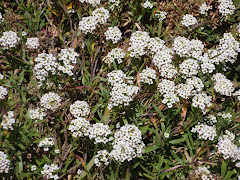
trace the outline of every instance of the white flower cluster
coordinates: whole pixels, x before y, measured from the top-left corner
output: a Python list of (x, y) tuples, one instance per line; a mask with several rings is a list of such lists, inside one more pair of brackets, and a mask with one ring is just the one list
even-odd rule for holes
[(101, 7), (96, 9), (92, 12), (92, 16), (96, 17), (97, 22), (101, 24), (106, 24), (107, 20), (110, 16), (109, 11), (103, 7)]
[(180, 83), (182, 84), (178, 84), (177, 87), (177, 94), (181, 97), (185, 99), (187, 99), (193, 95), (192, 92), (193, 94), (193, 90), (194, 88), (192, 84), (186, 84)]
[[(172, 59), (173, 55), (172, 57), (173, 51), (172, 53), (171, 49), (167, 48), (162, 49), (161, 51), (155, 52), (157, 53), (153, 56), (153, 60), (152, 61), (154, 65), (158, 67), (158, 69), (161, 69), (162, 66), (166, 64), (170, 64), (172, 63)], [(149, 45), (151, 43), (150, 41)]]
[(158, 85), (158, 89), (157, 89), (163, 96), (163, 94), (174, 93), (175, 89), (175, 83), (172, 81), (165, 79), (163, 79)]
[[(199, 59), (201, 63), (201, 70), (203, 74), (209, 73), (213, 73), (213, 72), (215, 69), (215, 64), (214, 66), (215, 60), (216, 59), (210, 59), (209, 55), (207, 54), (209, 53), (206, 53), (201, 57)], [(209, 50), (208, 52), (210, 52)]]
[(3, 21), (4, 23), (4, 19), (1, 13), (0, 14), (0, 25)]
[(45, 164), (42, 171), (41, 170), (41, 174), (47, 178), (48, 179), (52, 179), (56, 180), (60, 178), (59, 177), (56, 173), (54, 176), (54, 172), (55, 174), (57, 170), (58, 172), (59, 168), (58, 165), (54, 164), (49, 165)]
[[(195, 107), (199, 107), (203, 110), (204, 109), (203, 107), (211, 105), (211, 97), (206, 95), (207, 94), (203, 93), (197, 94), (202, 91), (204, 87), (202, 80), (199, 78), (194, 76), (194, 77), (186, 79), (186, 84), (184, 84), (182, 83), (177, 85), (176, 91), (179, 96), (185, 99), (187, 99), (193, 96), (194, 96), (193, 101), (193, 106)], [(199, 98), (201, 99), (196, 99)]]
[(115, 61), (117, 61), (119, 65), (120, 64), (123, 62), (122, 58), (123, 60), (126, 54), (121, 48), (115, 48), (111, 50), (112, 51), (108, 53), (107, 56), (104, 57), (103, 60), (105, 63), (111, 63)]
[[(165, 45), (160, 43), (158, 43), (158, 46), (161, 45), (159, 51), (156, 51), (156, 54), (153, 56), (153, 60), (152, 61), (154, 65), (158, 67), (160, 74), (162, 77), (171, 79), (175, 77), (177, 73), (178, 73), (176, 68), (170, 63), (172, 63), (172, 59), (174, 52), (172, 49), (165, 47)], [(161, 48), (162, 45), (162, 50)]]
[(231, 96), (234, 90), (233, 83), (229, 80), (224, 75), (220, 73), (216, 73), (218, 74), (213, 75), (212, 80), (216, 81), (215, 82), (214, 85), (214, 89), (222, 95)]
[(232, 116), (230, 113), (224, 113), (220, 116), (222, 116), (222, 118), (226, 119), (231, 120)]
[[(221, 62), (224, 62), (225, 59), (223, 58), (226, 58), (225, 54), (220, 54), (220, 50), (214, 49), (209, 49), (211, 50), (207, 50), (206, 54), (205, 52), (204, 54), (200, 59), (200, 61), (208, 61), (208, 63), (214, 64), (217, 65)], [(213, 71), (215, 68), (214, 66), (214, 68)], [(203, 63), (205, 62), (201, 62)]]
[(233, 96), (237, 96), (237, 97), (240, 102), (240, 88), (239, 90), (234, 92), (233, 95)]
[(32, 49), (36, 49), (40, 46), (39, 41), (40, 40), (36, 37), (32, 37), (34, 38), (28, 38), (26, 44), (27, 48)]
[(145, 68), (147, 69), (143, 69), (142, 73), (140, 73), (140, 82), (143, 82), (149, 84), (153, 84), (153, 80), (157, 79), (156, 78), (156, 71), (154, 69), (150, 68)]
[(148, 8), (152, 9), (153, 7), (153, 5), (147, 0), (143, 3), (142, 7), (143, 5), (144, 8)]
[(191, 77), (198, 74), (198, 71), (200, 68), (197, 60), (192, 59), (189, 59), (185, 60), (179, 65), (180, 69), (179, 71), (183, 74), (183, 78), (190, 77)]
[(160, 74), (162, 77), (171, 79), (175, 77), (177, 73), (178, 73), (176, 68), (170, 63), (172, 63), (172, 59), (174, 52), (175, 51), (171, 51), (173, 50), (166, 47), (163, 45), (162, 49), (159, 49), (153, 57), (153, 59), (152, 61), (154, 65), (158, 67)]
[(212, 80), (216, 81), (220, 81), (222, 79), (226, 79), (226, 76), (224, 74), (220, 73), (217, 73), (213, 75)]
[(152, 54), (159, 53), (165, 49), (166, 48), (165, 43), (165, 41), (157, 37), (153, 38), (150, 38), (147, 48), (149, 49)]
[(95, 16), (91, 16), (87, 17), (82, 17), (81, 21), (79, 23), (79, 30), (86, 34), (89, 32), (89, 33), (93, 33), (93, 30), (95, 30), (97, 26), (98, 22)]
[(12, 126), (16, 121), (14, 117), (14, 111), (9, 111), (6, 116), (5, 113), (2, 118), (2, 120), (1, 125), (3, 129), (8, 130), (13, 130), (13, 126)]
[(126, 76), (122, 70), (113, 70), (113, 71), (107, 74), (108, 80), (109, 83), (113, 86), (117, 85), (118, 84), (124, 83), (124, 79), (125, 81), (127, 77)]
[(0, 87), (0, 100), (3, 99), (5, 99), (5, 97), (8, 93), (8, 91), (5, 87), (1, 86)]
[(98, 151), (96, 156), (95, 157), (94, 162), (97, 167), (101, 167), (100, 166), (102, 162), (106, 167), (109, 163), (108, 159), (109, 161), (109, 152), (106, 150), (101, 150), (99, 151)]
[(61, 51), (59, 55), (58, 56), (59, 58), (58, 59), (62, 65), (59, 65), (58, 69), (64, 73), (68, 74), (70, 76), (74, 75), (73, 74), (72, 69), (73, 71), (74, 66), (71, 64), (76, 64), (77, 62), (77, 58), (79, 55), (73, 50), (75, 49), (69, 48), (65, 49), (61, 49)]
[(199, 133), (198, 134), (199, 139), (203, 139), (205, 140), (209, 139), (209, 140), (213, 141), (216, 136), (217, 136), (216, 131), (216, 127), (214, 126), (210, 126), (202, 124), (200, 124), (196, 125), (196, 126), (192, 128), (191, 132), (195, 133)]
[(108, 105), (108, 109), (110, 109), (114, 106), (123, 105), (128, 106), (129, 104), (133, 99), (134, 94), (137, 94), (139, 89), (137, 86), (130, 85), (133, 83), (130, 79), (132, 79), (128, 77), (128, 79), (125, 74), (120, 70), (114, 70), (114, 71), (108, 74), (108, 81), (113, 87), (111, 92), (110, 93), (110, 101)]
[(180, 57), (189, 56), (189, 51), (190, 53), (191, 49), (190, 43), (191, 41), (184, 37), (179, 36), (175, 38), (172, 45), (173, 47), (173, 49)]
[(109, 12), (108, 10), (102, 7), (96, 9), (92, 12), (92, 16), (87, 17), (83, 17), (79, 23), (79, 30), (86, 34), (87, 32), (92, 33), (96, 28), (98, 24), (98, 23), (103, 24), (105, 24), (106, 23), (108, 18), (110, 17)]
[(197, 23), (197, 19), (192, 15), (191, 14), (188, 14), (184, 15), (181, 23), (183, 23), (181, 24), (185, 26), (188, 27)]
[(184, 37), (178, 36), (178, 37), (174, 39), (174, 41), (172, 45), (173, 46), (173, 50), (181, 57), (191, 57), (191, 56), (198, 59), (199, 58), (201, 57), (204, 47), (203, 42), (199, 40), (194, 40), (196, 39), (191, 40), (191, 41)]
[(42, 54), (38, 54), (38, 57), (34, 59), (35, 63), (34, 69), (36, 72), (36, 78), (40, 81), (39, 83), (40, 87), (42, 84), (41, 82), (45, 80), (46, 80), (46, 76), (50, 75), (49, 74), (50, 71), (52, 75), (56, 73), (56, 69), (58, 66), (58, 64), (55, 57), (51, 54), (41, 53)]
[[(200, 179), (201, 177), (201, 180), (210, 180), (215, 179), (215, 177), (214, 179), (210, 172), (207, 168), (208, 167), (203, 166), (199, 166), (195, 173)], [(196, 179), (196, 176), (195, 177)]]
[(150, 39), (150, 37), (148, 33), (146, 32), (141, 31), (137, 31), (133, 33), (132, 34), (130, 38), (130, 48), (129, 46), (128, 51), (130, 51), (130, 57), (134, 57), (139, 58), (141, 56), (145, 55), (146, 53), (145, 49), (148, 45), (148, 43)]
[(10, 160), (7, 159), (8, 156), (2, 151), (0, 151), (0, 173), (8, 173), (10, 165)]
[(202, 57), (202, 54), (204, 49), (204, 45), (202, 41), (200, 40), (192, 39), (190, 42), (191, 49), (190, 54), (191, 57), (198, 59)]
[(35, 120), (33, 119), (43, 120), (46, 115), (46, 113), (40, 108), (36, 108), (38, 109), (34, 109), (30, 110), (29, 114), (30, 112), (30, 119), (31, 119)]
[(126, 160), (130, 161), (131, 160), (137, 156), (138, 157), (140, 157), (144, 151), (144, 146), (145, 146), (142, 140), (142, 138), (141, 131), (134, 125), (125, 125), (121, 127), (119, 131), (117, 131), (114, 135), (113, 149), (110, 153), (110, 156), (114, 158), (115, 160), (123, 162)]
[(3, 36), (0, 39), (0, 45), (3, 46), (3, 49), (8, 49), (16, 46), (20, 40), (20, 38), (18, 37), (16, 32), (10, 31), (5, 31), (7, 32), (3, 32)]
[(163, 21), (165, 18), (166, 20), (167, 12), (161, 11), (156, 11), (155, 16), (158, 20), (159, 18), (159, 21)]
[(170, 79), (174, 78), (177, 74), (178, 73), (176, 68), (170, 63), (165, 63), (167, 64), (163, 64), (159, 69), (159, 73), (160, 72), (162, 77)]
[(60, 96), (58, 94), (51, 92), (44, 94), (41, 98), (40, 102), (42, 106), (46, 109), (54, 111), (58, 108), (61, 104), (60, 105), (61, 100)]
[(204, 3), (200, 6), (200, 14), (207, 14), (207, 11), (213, 8), (211, 6), (207, 6), (207, 3), (206, 2)]
[(199, 93), (201, 94), (196, 94), (193, 98), (192, 100), (192, 104), (194, 107), (198, 107), (204, 112), (202, 113), (206, 113), (206, 108), (211, 106), (212, 105), (211, 100), (212, 102), (212, 97), (207, 95), (206, 93)]
[(158, 89), (157, 89), (160, 93), (161, 94), (162, 94), (164, 98), (162, 102), (163, 104), (167, 104), (168, 108), (172, 108), (175, 103), (179, 102), (179, 99), (175, 93), (175, 83), (172, 81), (165, 79), (163, 79), (158, 85)]
[(88, 116), (90, 113), (90, 109), (88, 103), (84, 101), (80, 101), (79, 100), (75, 101), (71, 106), (70, 104), (70, 111), (72, 115), (76, 118), (83, 116)]
[(234, 141), (235, 137), (235, 135), (228, 130), (225, 130), (226, 135), (223, 135), (223, 138), (227, 138), (233, 141)]
[(231, 33), (224, 33), (224, 34), (223, 38), (221, 38), (218, 46), (217, 47), (218, 53), (221, 55), (218, 58), (219, 62), (228, 62), (234, 63), (237, 59), (238, 54), (240, 51), (240, 43), (236, 40), (235, 39)]
[(88, 134), (88, 130), (90, 126), (90, 125), (89, 121), (82, 117), (78, 117), (77, 119), (72, 120), (69, 126), (68, 131), (69, 129), (72, 133), (72, 136), (76, 138), (76, 137), (87, 136)]
[(222, 16), (226, 16), (234, 14), (234, 12), (236, 8), (232, 1), (233, 0), (218, 0), (220, 3), (218, 7), (219, 11), (222, 15)]
[(50, 146), (53, 146), (54, 144), (54, 139), (52, 138), (45, 138), (45, 139), (39, 142), (38, 146), (40, 147), (44, 147), (44, 151), (48, 151)]
[(88, 135), (90, 139), (95, 139), (95, 144), (99, 143), (103, 143), (105, 144), (113, 139), (111, 138), (113, 137), (108, 138), (108, 136), (112, 133), (111, 130), (110, 130), (108, 125), (104, 125), (103, 123), (96, 123), (95, 125), (94, 123), (92, 127), (89, 127), (88, 131)]
[(223, 136), (225, 137), (219, 137), (218, 142), (217, 146), (216, 144), (217, 152), (219, 154), (223, 154), (223, 158), (226, 159), (231, 158), (234, 163), (236, 160), (240, 160), (240, 149), (237, 145), (236, 146), (233, 142), (235, 138), (236, 137), (232, 136), (230, 132), (225, 132), (229, 134), (225, 135)]
[(82, 3), (84, 3), (85, 2), (91, 4), (92, 6), (96, 6), (100, 4), (101, 2), (101, 0), (78, 0)]
[(120, 0), (109, 0), (110, 5), (111, 3), (110, 8), (112, 10), (114, 10), (114, 8), (119, 6), (120, 2)]
[(113, 85), (112, 91), (110, 93), (110, 104), (109, 102), (110, 107), (115, 106), (121, 105), (122, 104), (126, 106), (130, 105), (129, 104), (133, 99), (133, 95), (138, 93), (139, 88), (137, 86), (129, 85), (125, 83), (120, 83), (122, 84), (118, 84), (114, 86)]
[(201, 79), (197, 77), (193, 76), (195, 77), (189, 78), (186, 80), (186, 84), (193, 85), (194, 90), (193, 88), (192, 93), (192, 94), (196, 94), (197, 92), (201, 92), (203, 90), (204, 86), (204, 85)]
[(217, 123), (217, 118), (213, 115), (208, 115), (206, 119), (205, 117), (206, 122), (211, 125), (214, 125), (212, 124)]
[(162, 102), (163, 104), (167, 104), (168, 108), (172, 108), (173, 106), (173, 104), (175, 104), (180, 101), (178, 97), (175, 93), (171, 93), (169, 94), (164, 94), (163, 96), (164, 98)]
[(103, 34), (106, 36), (106, 40), (112, 40), (112, 41), (114, 44), (121, 40), (122, 38), (122, 34), (119, 28), (117, 27), (108, 27), (108, 30)]

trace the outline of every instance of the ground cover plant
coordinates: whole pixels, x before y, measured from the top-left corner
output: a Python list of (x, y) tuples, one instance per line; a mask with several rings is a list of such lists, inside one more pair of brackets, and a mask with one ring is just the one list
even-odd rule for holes
[(0, 2), (0, 150), (0, 179), (147, 179), (240, 179), (240, 55), (240, 0), (177, 0), (171, 1), (125, 0), (16, 0)]

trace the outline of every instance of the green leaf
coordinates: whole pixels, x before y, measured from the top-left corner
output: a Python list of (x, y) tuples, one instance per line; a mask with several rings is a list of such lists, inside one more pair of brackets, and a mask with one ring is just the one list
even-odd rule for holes
[[(93, 167), (94, 163), (95, 156), (93, 156), (93, 157), (87, 165), (87, 171), (88, 171)], [(86, 171), (83, 171), (80, 177), (80, 179), (82, 179), (87, 175)]]
[(155, 146), (146, 146), (144, 150), (144, 153), (142, 154), (148, 153), (157, 149), (159, 149), (159, 147)]
[(229, 180), (234, 173), (234, 171), (228, 171), (225, 177), (224, 176), (224, 180)]
[(26, 173), (23, 173), (17, 176), (20, 178), (24, 178), (28, 177), (29, 178), (30, 177), (32, 173), (30, 172)]
[(170, 144), (178, 144), (187, 140), (185, 138), (181, 138), (179, 139), (169, 141)]
[(182, 160), (178, 157), (176, 153), (171, 150), (170, 151), (171, 153), (176, 160), (181, 164), (183, 164), (183, 160)]
[(227, 163), (226, 165), (225, 161), (223, 161), (221, 167), (221, 176), (224, 177), (226, 173)]
[(165, 117), (159, 109), (154, 103), (153, 106), (163, 120), (165, 120)]
[(151, 178), (155, 178), (156, 180), (155, 174), (150, 171), (144, 167), (144, 166), (140, 164), (141, 168), (147, 173), (148, 173), (148, 174)]
[(44, 159), (48, 164), (52, 162), (51, 161), (47, 156), (48, 155), (43, 154), (42, 155)]

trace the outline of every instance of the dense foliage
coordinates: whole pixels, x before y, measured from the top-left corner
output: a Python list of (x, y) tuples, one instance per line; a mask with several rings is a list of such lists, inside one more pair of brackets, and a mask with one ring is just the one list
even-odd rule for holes
[(240, 0), (176, 0), (172, 1), (132, 0), (34, 0), (7, 0), (0, 2), (0, 137), (0, 178), (6, 179), (155, 179), (240, 179), (240, 55)]

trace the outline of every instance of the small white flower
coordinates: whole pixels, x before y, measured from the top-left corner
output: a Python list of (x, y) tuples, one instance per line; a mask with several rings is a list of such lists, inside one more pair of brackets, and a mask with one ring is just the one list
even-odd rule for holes
[(22, 31), (22, 36), (26, 36), (28, 34), (24, 31)]
[(55, 149), (54, 151), (57, 155), (58, 153), (59, 155), (60, 151), (59, 149)]
[(169, 138), (169, 133), (165, 132), (164, 135), (165, 138)]
[(147, 0), (146, 0), (144, 4), (142, 5), (144, 8), (148, 8), (152, 9), (153, 7), (153, 5)]
[(36, 171), (37, 167), (36, 165), (32, 165), (31, 167), (31, 171)]
[(78, 169), (77, 174), (80, 175), (82, 174), (80, 173), (84, 172), (80, 169)]

